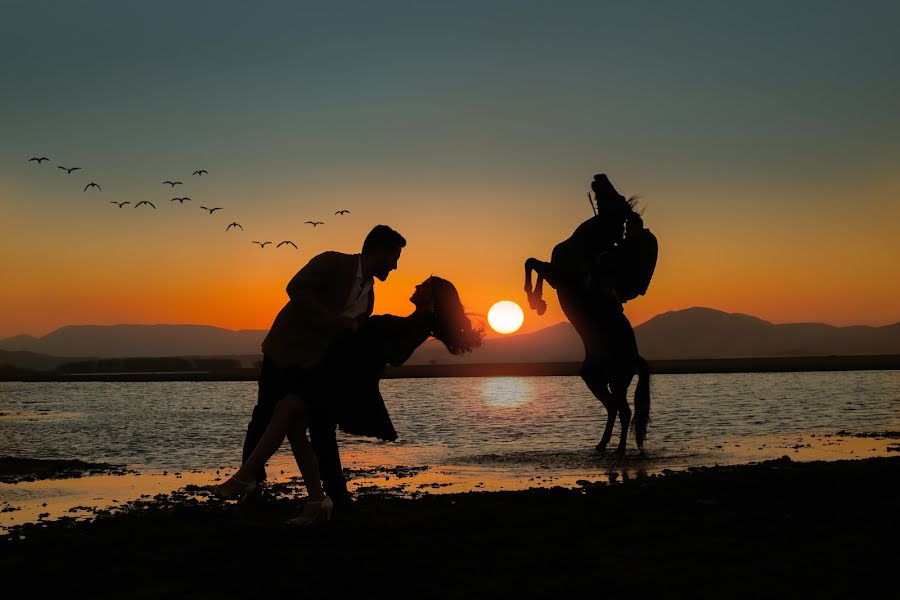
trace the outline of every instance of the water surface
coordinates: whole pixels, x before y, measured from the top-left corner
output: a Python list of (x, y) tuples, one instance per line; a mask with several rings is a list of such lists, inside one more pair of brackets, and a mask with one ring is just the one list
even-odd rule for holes
[[(652, 419), (644, 455), (638, 454), (629, 435), (629, 452), (623, 457), (593, 452), (606, 420), (605, 410), (577, 377), (521, 377), (394, 379), (382, 381), (382, 391), (401, 439), (393, 444), (338, 434), (345, 467), (351, 469), (351, 486), (360, 490), (393, 487), (405, 492), (486, 489), (515, 489), (537, 485), (572, 485), (580, 479), (608, 479), (699, 466), (753, 462), (787, 455), (796, 460), (835, 459), (885, 455), (897, 448), (897, 440), (847, 435), (900, 430), (900, 371), (861, 371), (848, 372), (656, 375), (652, 384)], [(128, 465), (143, 476), (76, 481), (66, 480), (0, 485), (0, 505), (32, 510), (44, 502), (59, 511), (87, 500), (103, 504), (214, 479), (238, 467), (245, 429), (256, 398), (256, 382), (0, 382), (0, 455), (36, 458), (68, 458)], [(287, 445), (272, 459), (272, 478), (284, 481), (298, 475)], [(4, 513), (4, 520), (22, 522), (27, 512)]]

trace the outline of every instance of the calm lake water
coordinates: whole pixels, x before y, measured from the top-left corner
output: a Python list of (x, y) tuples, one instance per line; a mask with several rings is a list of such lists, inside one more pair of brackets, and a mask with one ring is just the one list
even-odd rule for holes
[[(170, 470), (185, 471), (238, 465), (245, 427), (256, 399), (256, 382), (48, 383), (0, 382), (0, 454), (36, 458), (76, 458), (93, 462), (123, 463), (142, 472)], [(356, 468), (402, 465), (452, 465), (504, 469), (585, 471), (603, 463), (593, 450), (605, 422), (605, 410), (577, 377), (498, 377), (383, 380), (382, 390), (401, 440), (390, 444), (339, 434), (345, 466)], [(812, 373), (658, 375), (652, 381), (652, 419), (643, 460), (650, 468), (677, 468), (772, 458), (805, 448), (810, 438), (843, 430), (856, 433), (900, 430), (900, 371), (861, 371)], [(289, 463), (289, 449), (286, 443), (275, 460)], [(629, 448), (634, 452), (633, 436), (629, 436)]]
[[(338, 435), (350, 488), (359, 494), (388, 492), (402, 495), (580, 485), (581, 480), (617, 482), (629, 477), (699, 466), (736, 464), (789, 456), (795, 460), (826, 460), (896, 455), (900, 443), (895, 436), (859, 435), (900, 431), (900, 371), (864, 371), (817, 373), (657, 375), (652, 383), (652, 421), (643, 456), (635, 450), (632, 436), (625, 457), (593, 452), (605, 421), (605, 411), (577, 377), (529, 377), (398, 379), (382, 381), (382, 391), (401, 439), (394, 444)], [(126, 465), (138, 473), (0, 484), (0, 534), (10, 533), (16, 525), (59, 519), (91, 519), (97, 510), (116, 510), (136, 500), (221, 480), (238, 468), (245, 428), (256, 399), (256, 382), (80, 383), (0, 383), (0, 456), (77, 459)], [(284, 484), (292, 495), (306, 493), (286, 443), (270, 463), (270, 480)]]

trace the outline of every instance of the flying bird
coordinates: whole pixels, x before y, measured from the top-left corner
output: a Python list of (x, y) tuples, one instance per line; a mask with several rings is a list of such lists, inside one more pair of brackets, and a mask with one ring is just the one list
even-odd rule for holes
[(324, 224), (324, 222), (316, 221), (306, 221), (305, 224), (309, 224), (313, 225), (314, 229), (318, 224)]
[(100, 186), (93, 182), (90, 182), (90, 183), (86, 185), (83, 191), (88, 191), (86, 190), (90, 187), (95, 187), (99, 190), (102, 191), (102, 187), (101, 189)]
[(261, 248), (265, 248), (265, 246), (272, 243), (271, 241), (262, 242), (256, 241), (251, 242), (254, 244), (258, 244)]
[(39, 157), (41, 158), (35, 157), (33, 157), (29, 159), (29, 162), (33, 161), (37, 161), (40, 165), (44, 160), (49, 160), (49, 158), (45, 157)]
[(182, 182), (178, 181), (164, 181), (163, 184), (170, 184), (173, 189), (175, 185), (182, 184)]
[(334, 213), (336, 215), (341, 214), (341, 215), (349, 213), (351, 211), (343, 209), (345, 210), (339, 210)]
[(191, 198), (187, 197), (175, 197), (177, 198), (173, 198), (169, 201), (179, 201), (180, 204), (183, 204), (184, 201), (191, 201)]
[(217, 210), (221, 210), (222, 208), (220, 207), (208, 208), (204, 206), (199, 207), (202, 209), (208, 210), (210, 215), (211, 214)]
[(135, 207), (136, 208), (144, 204), (150, 205), (152, 208), (156, 209), (155, 205), (154, 204), (150, 202), (145, 200), (146, 201), (142, 201), (136, 204)]
[(287, 241), (287, 240), (279, 243), (275, 248), (280, 247), (285, 244), (289, 244), (295, 248), (296, 249), (298, 249), (297, 245), (292, 242), (293, 241)]
[(115, 204), (120, 208), (121, 208), (125, 205), (131, 203), (128, 201), (122, 202), (120, 203), (115, 201), (111, 201), (109, 202)]
[(81, 170), (81, 167), (67, 168), (63, 166), (58, 166), (58, 168), (67, 171), (67, 174), (71, 174), (72, 171), (77, 170)]
[(193, 172), (193, 176), (194, 175), (202, 176), (202, 174), (208, 174), (208, 171), (204, 170), (206, 169), (201, 169)]
[(243, 227), (238, 223), (237, 222), (233, 222), (226, 227), (226, 231), (233, 227), (237, 227), (241, 229), (243, 232)]

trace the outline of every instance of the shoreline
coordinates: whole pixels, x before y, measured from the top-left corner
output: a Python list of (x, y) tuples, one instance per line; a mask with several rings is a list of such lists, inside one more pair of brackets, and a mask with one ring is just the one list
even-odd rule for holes
[[(355, 494), (415, 498), (425, 495), (494, 491), (514, 491), (555, 487), (576, 488), (586, 482), (629, 480), (697, 469), (757, 464), (786, 457), (799, 463), (835, 461), (896, 456), (900, 449), (900, 431), (867, 431), (857, 432), (843, 431), (748, 438), (718, 439), (707, 446), (642, 453), (632, 450), (621, 456), (610, 453), (597, 453), (587, 447), (582, 451), (540, 451), (432, 460), (372, 454), (370, 448), (343, 449), (344, 471), (350, 491)], [(222, 481), (235, 472), (235, 465), (204, 466), (170, 465), (153, 467), (68, 460), (19, 457), (0, 457), (0, 536), (21, 525), (76, 519), (83, 520), (105, 511), (117, 510), (135, 500), (169, 494), (188, 486), (202, 486)], [(306, 493), (291, 453), (280, 453), (269, 461), (270, 476), (264, 487), (266, 492), (299, 498)]]
[(756, 464), (699, 468), (608, 483), (587, 481), (573, 489), (557, 487), (506, 492), (473, 492), (404, 499), (382, 494), (358, 495), (357, 512), (310, 530), (289, 529), (283, 522), (300, 511), (299, 497), (264, 496), (243, 506), (211, 500), (188, 489), (132, 503), (115, 513), (102, 513), (90, 522), (48, 522), (17, 528), (16, 535), (0, 539), (0, 571), (8, 581), (23, 581), (31, 594), (85, 592), (94, 597), (132, 596), (221, 597), (266, 593), (296, 593), (322, 588), (371, 596), (459, 597), (515, 593), (529, 596), (563, 592), (658, 593), (680, 597), (813, 595), (858, 597), (861, 593), (892, 590), (898, 525), (895, 497), (884, 490), (900, 475), (900, 457), (801, 463), (784, 458)]
[[(856, 356), (783, 357), (649, 360), (652, 374), (681, 374), (850, 371), (873, 370), (900, 370), (900, 355), (862, 355)], [(578, 376), (582, 362), (548, 362), (544, 363), (500, 363), (421, 365), (406, 365), (386, 368), (385, 378), (495, 377), (500, 376)], [(87, 373), (32, 372), (28, 373), (0, 373), (0, 382), (143, 382), (166, 381), (257, 381), (259, 369), (253, 368), (223, 370), (176, 372)]]

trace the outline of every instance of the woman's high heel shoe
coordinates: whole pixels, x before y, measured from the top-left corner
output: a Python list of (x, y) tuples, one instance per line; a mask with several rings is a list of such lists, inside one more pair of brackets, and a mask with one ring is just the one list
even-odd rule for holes
[(242, 499), (255, 491), (257, 486), (257, 481), (244, 481), (233, 477), (222, 484), (208, 486), (208, 490), (218, 498), (227, 500), (236, 499)]
[(321, 521), (327, 521), (331, 519), (333, 508), (333, 502), (330, 497), (325, 496), (322, 501), (316, 502), (307, 502), (301, 515), (286, 522), (290, 525), (300, 527), (307, 527)]

